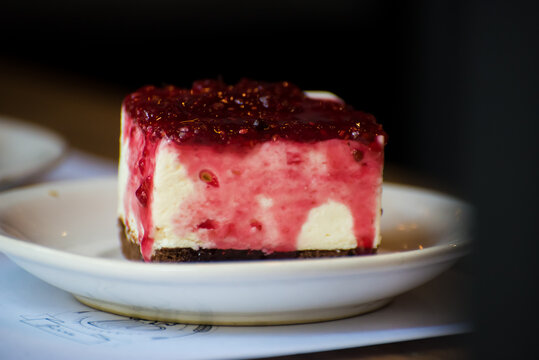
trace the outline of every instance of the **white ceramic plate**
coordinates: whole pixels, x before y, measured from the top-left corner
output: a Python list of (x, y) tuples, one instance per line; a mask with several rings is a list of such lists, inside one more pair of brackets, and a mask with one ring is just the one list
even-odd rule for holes
[(385, 305), (394, 297), (426, 282), (444, 271), (469, 250), (467, 238), (468, 207), (458, 200), (426, 190), (390, 184), (384, 185), (382, 227), (383, 245), (378, 255), (342, 258), (182, 264), (149, 264), (125, 261), (121, 258), (116, 217), (116, 178), (50, 183), (6, 192), (0, 195), (0, 249), (21, 267), (50, 284), (74, 294), (81, 302), (102, 310), (150, 319), (205, 324), (274, 324), (311, 322), (347, 317), (373, 310)]
[(53, 132), (35, 125), (28, 124), (17, 120), (0, 117), (0, 189), (19, 184), (49, 169), (56, 164), (65, 152), (66, 148), (66, 143), (61, 137)]

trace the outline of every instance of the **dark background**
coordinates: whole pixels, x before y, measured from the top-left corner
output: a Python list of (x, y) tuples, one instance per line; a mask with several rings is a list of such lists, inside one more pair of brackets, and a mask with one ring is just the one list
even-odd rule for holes
[(222, 76), (226, 82), (234, 82), (243, 76), (268, 81), (288, 80), (305, 89), (320, 89), (332, 91), (357, 108), (372, 112), (384, 126), (389, 135), (386, 157), (389, 165), (430, 179), (441, 188), (465, 198), (477, 208), (473, 262), (474, 278), (474, 313), (478, 331), (471, 344), (481, 357), (518, 357), (531, 349), (538, 331), (537, 261), (539, 236), (537, 229), (537, 187), (539, 183), (537, 151), (538, 117), (538, 2), (530, 1), (305, 1), (140, 1), (112, 0), (74, 2), (65, 1), (5, 1), (0, 8), (1, 58), (84, 77), (124, 89), (126, 93), (146, 84), (174, 84), (188, 87), (195, 79)]

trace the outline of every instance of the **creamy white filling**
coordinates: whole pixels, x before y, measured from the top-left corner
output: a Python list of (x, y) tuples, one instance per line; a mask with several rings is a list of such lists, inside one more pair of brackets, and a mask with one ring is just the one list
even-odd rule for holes
[[(154, 237), (154, 249), (173, 247), (183, 247), (196, 249), (210, 245), (203, 237), (204, 231), (190, 232), (180, 237), (175, 230), (175, 217), (180, 216), (177, 210), (182, 202), (195, 190), (195, 184), (188, 178), (185, 166), (181, 162), (174, 149), (174, 145), (163, 141), (157, 150), (153, 195), (152, 211), (155, 228)], [(310, 210), (307, 220), (303, 225), (297, 240), (298, 250), (319, 249), (331, 250), (336, 249), (354, 249), (357, 245), (353, 229), (354, 219), (348, 207), (342, 203), (331, 201)], [(260, 196), (256, 199), (262, 211), (273, 205), (273, 200), (268, 197)], [(325, 161), (325, 155), (313, 151), (308, 158), (317, 159), (322, 165)]]
[[(130, 153), (130, 148), (129, 137), (125, 137), (122, 135), (120, 143), (120, 153), (118, 173), (118, 204), (117, 213), (119, 218), (123, 220), (126, 225), (129, 224), (129, 228), (132, 235), (137, 239), (139, 234), (138, 229), (142, 227), (137, 221), (135, 216), (129, 205), (126, 197), (126, 193), (131, 175), (130, 173), (128, 161)], [(125, 121), (125, 116), (124, 111), (122, 108), (121, 121), (121, 128), (124, 129)]]
[(336, 101), (334, 102), (344, 103), (344, 101), (339, 97), (333, 93), (326, 91), (314, 90), (310, 90), (304, 92), (306, 96), (312, 99), (325, 100)]
[(303, 225), (297, 240), (297, 250), (306, 250), (323, 249), (327, 250), (342, 249), (352, 249), (357, 247), (357, 242), (353, 231), (354, 221), (353, 217), (348, 207), (341, 203), (330, 201), (326, 203), (310, 210), (307, 220)]
[(188, 233), (181, 237), (178, 236), (175, 230), (174, 219), (178, 216), (182, 215), (177, 213), (181, 203), (194, 191), (195, 185), (189, 178), (185, 167), (180, 161), (174, 147), (170, 142), (162, 141), (157, 150), (153, 187), (152, 217), (155, 229), (154, 234), (154, 249), (170, 247), (181, 247), (197, 249), (203, 244), (196, 233)]
[[(178, 157), (174, 144), (162, 140), (157, 150), (155, 167), (152, 209), (152, 215), (154, 226), (154, 249), (179, 247), (196, 249), (211, 246), (204, 237), (204, 231), (192, 232), (179, 236), (175, 224), (175, 218), (182, 215), (177, 213), (180, 205), (195, 189), (195, 185), (189, 178), (185, 167)], [(347, 206), (338, 202), (330, 201), (315, 208), (311, 209), (297, 239), (297, 250), (323, 249), (327, 250), (340, 249), (351, 249), (357, 246), (353, 228), (354, 224), (353, 216)], [(129, 144), (127, 140), (122, 146), (122, 154), (120, 158), (119, 177), (119, 215), (128, 221), (135, 236), (138, 236), (139, 225), (131, 211), (124, 212), (124, 200), (129, 174), (126, 158), (129, 150)], [(261, 211), (270, 208), (273, 204), (273, 199), (260, 195), (257, 199)], [(313, 150), (308, 158), (312, 160), (316, 159), (322, 167), (325, 162), (325, 155)], [(376, 236), (374, 240), (374, 248), (380, 243), (379, 229), (380, 212), (376, 216)]]
[(377, 210), (375, 216), (375, 236), (374, 238), (372, 248), (376, 248), (380, 245), (381, 241), (380, 224), (382, 212), (381, 209), (381, 205), (382, 187), (381, 185), (382, 181), (382, 177), (380, 177), (380, 184), (378, 189), (377, 204)]
[(124, 219), (125, 215), (125, 205), (124, 207), (125, 192), (127, 188), (128, 183), (129, 171), (127, 162), (127, 158), (129, 153), (129, 144), (128, 139), (124, 139), (123, 133), (124, 125), (125, 114), (122, 108), (121, 115), (121, 124), (122, 134), (120, 138), (120, 151), (118, 173), (118, 196), (117, 213), (120, 218)]

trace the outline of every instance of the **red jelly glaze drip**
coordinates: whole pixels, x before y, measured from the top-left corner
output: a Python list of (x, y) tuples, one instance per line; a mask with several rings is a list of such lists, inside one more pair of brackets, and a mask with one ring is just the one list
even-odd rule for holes
[[(133, 215), (140, 221), (140, 225), (137, 229), (139, 236), (138, 240), (140, 244), (142, 253), (144, 260), (149, 261), (151, 256), (153, 242), (153, 238), (149, 231), (152, 227), (153, 223), (151, 213), (151, 209), (153, 182), (153, 174), (155, 166), (154, 156), (157, 145), (156, 139), (149, 135), (138, 131), (133, 125), (130, 119), (126, 116), (123, 131), (124, 137), (129, 137), (129, 142), (131, 151), (127, 160), (130, 174), (127, 186), (127, 191), (135, 193), (135, 201), (131, 196), (126, 196), (124, 200), (124, 207), (129, 214), (129, 209), (133, 211)], [(134, 224), (128, 224), (128, 228), (134, 228)], [(129, 217), (124, 220), (129, 223)]]
[(199, 224), (197, 226), (198, 229), (206, 229), (210, 230), (212, 229), (216, 229), (218, 226), (217, 222), (211, 219), (208, 219)]
[(203, 80), (195, 82), (190, 90), (169, 86), (162, 88), (151, 86), (144, 87), (125, 98), (124, 105), (129, 116), (147, 133), (157, 138), (165, 137), (179, 143), (214, 144), (237, 144), (250, 145), (254, 143), (279, 139), (284, 139), (302, 142), (311, 142), (337, 138), (354, 140), (367, 144), (372, 143), (377, 135), (386, 135), (382, 128), (371, 114), (355, 110), (342, 102), (312, 99), (307, 97), (298, 87), (288, 82), (266, 83), (243, 79), (235, 85), (229, 85), (217, 80)]
[(142, 207), (147, 207), (149, 195), (151, 191), (152, 181), (152, 177), (148, 176), (142, 180), (141, 184), (136, 191), (135, 194), (139, 202)]

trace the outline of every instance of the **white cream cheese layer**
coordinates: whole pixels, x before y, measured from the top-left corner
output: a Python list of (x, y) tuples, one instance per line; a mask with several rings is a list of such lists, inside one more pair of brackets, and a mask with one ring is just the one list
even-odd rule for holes
[[(160, 145), (157, 152), (154, 179), (152, 214), (154, 225), (154, 249), (179, 247), (196, 249), (210, 245), (201, 236), (205, 231), (190, 232), (180, 237), (175, 230), (175, 218), (183, 215), (177, 213), (181, 203), (195, 190), (195, 184), (188, 178), (185, 166), (181, 163), (174, 144), (163, 141)], [(351, 249), (357, 246), (353, 228), (353, 217), (348, 207), (341, 203), (333, 201), (314, 208), (310, 211), (297, 239), (298, 250), (317, 249), (331, 250), (336, 249)], [(271, 198), (259, 196), (257, 199), (260, 206), (260, 211), (272, 206), (273, 201)], [(320, 167), (325, 161), (325, 155), (313, 152), (308, 158), (321, 161)]]
[(196, 233), (188, 233), (180, 238), (176, 233), (174, 223), (175, 218), (183, 215), (177, 213), (180, 205), (194, 190), (194, 184), (187, 175), (186, 169), (179, 160), (175, 147), (170, 142), (162, 141), (157, 150), (153, 187), (152, 217), (155, 229), (154, 234), (154, 250), (162, 248), (173, 247), (189, 248), (198, 249), (202, 244)]
[[(179, 247), (197, 249), (210, 246), (205, 239), (200, 237), (205, 231), (193, 232), (188, 232), (180, 237), (175, 229), (175, 219), (182, 215), (177, 213), (181, 203), (196, 189), (193, 181), (188, 177), (186, 169), (179, 159), (175, 145), (163, 140), (157, 149), (154, 177), (152, 209), (154, 249)], [(330, 200), (326, 203), (311, 209), (297, 239), (297, 250), (304, 250), (322, 249), (327, 250), (356, 248), (357, 244), (353, 227), (353, 216), (347, 206), (341, 203)], [(119, 215), (127, 220), (134, 235), (138, 236), (140, 230), (137, 220), (128, 209), (124, 212), (125, 189), (128, 181), (129, 173), (127, 164), (127, 156), (129, 149), (129, 145), (126, 141), (122, 146), (122, 154), (120, 158), (119, 175)], [(273, 202), (271, 198), (259, 196), (258, 201), (261, 211), (272, 206)], [(318, 159), (322, 168), (325, 161), (325, 155), (314, 152), (307, 157), (311, 160)], [(376, 236), (374, 242), (374, 248), (380, 243), (379, 229), (380, 213), (376, 217)]]
[(127, 196), (134, 196), (134, 194), (126, 194), (127, 189), (128, 189), (131, 176), (129, 168), (130, 148), (130, 142), (129, 137), (124, 135), (126, 117), (123, 109), (122, 108), (121, 119), (121, 124), (122, 134), (120, 142), (120, 153), (118, 173), (118, 204), (117, 213), (119, 218), (123, 220), (124, 224), (129, 227), (130, 234), (139, 239), (139, 229), (142, 229), (142, 226), (137, 220), (131, 207), (131, 199)]
[(357, 243), (353, 231), (353, 227), (354, 219), (347, 206), (333, 201), (326, 203), (310, 210), (307, 220), (303, 225), (297, 241), (297, 249), (302, 250), (325, 249), (325, 250), (344, 249), (352, 249), (357, 247)]

